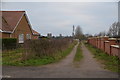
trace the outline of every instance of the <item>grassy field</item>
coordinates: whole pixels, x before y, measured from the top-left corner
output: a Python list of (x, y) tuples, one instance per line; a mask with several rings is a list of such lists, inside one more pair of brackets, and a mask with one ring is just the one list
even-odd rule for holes
[(81, 48), (81, 44), (79, 44), (75, 55), (74, 60), (75, 62), (79, 62), (83, 57)]
[(97, 60), (101, 62), (101, 63), (105, 65), (105, 69), (112, 70), (110, 71), (116, 72), (120, 72), (119, 68), (120, 70), (120, 61), (118, 57), (114, 56), (110, 56), (104, 52), (96, 48), (91, 45), (86, 43), (87, 44), (85, 44), (88, 49), (92, 52), (95, 58), (97, 58)]
[(39, 57), (35, 56), (37, 57), (33, 57), (31, 58), (26, 60), (22, 60), (24, 49), (18, 49), (11, 51), (3, 52), (2, 55), (2, 60), (3, 58), (2, 63), (4, 65), (19, 66), (36, 66), (43, 65), (56, 62), (60, 61), (61, 59), (65, 57), (71, 52), (73, 48), (76, 44), (76, 42), (75, 42), (71, 44), (70, 44), (68, 48), (64, 50), (60, 51), (59, 50), (56, 54), (55, 52), (56, 55), (52, 56), (47, 56)]

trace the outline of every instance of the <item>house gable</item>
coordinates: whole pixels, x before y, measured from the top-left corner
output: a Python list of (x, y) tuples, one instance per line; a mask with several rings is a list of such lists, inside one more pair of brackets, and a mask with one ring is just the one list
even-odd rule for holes
[[(2, 25), (2, 30), (8, 32), (6, 31), (11, 31), (11, 33), (19, 22), (22, 16), (24, 15), (25, 11), (1, 11), (2, 13), (2, 22), (9, 24), (7, 25)], [(7, 26), (9, 25), (9, 29), (4, 27), (8, 27)]]
[(25, 12), (26, 11), (1, 11), (0, 12), (2, 12), (3, 16), (2, 14), (2, 28), (0, 28), (3, 35), (3, 37), (14, 38), (18, 38), (19, 40), (19, 35), (22, 34), (20, 35), (24, 35), (24, 40), (28, 39), (27, 38), (27, 36), (31, 38), (31, 39), (35, 36), (33, 35), (37, 36), (35, 35), (39, 36), (39, 33), (38, 33), (34, 31), (33, 30), (31, 26), (28, 18)]
[(31, 39), (32, 38), (32, 34), (33, 36), (31, 29), (31, 27), (29, 25), (25, 15), (24, 14), (20, 21), (13, 33), (11, 35), (12, 37), (17, 38), (19, 38), (17, 37), (21, 34), (24, 34), (24, 38), (26, 41), (26, 35), (29, 34), (31, 35)]

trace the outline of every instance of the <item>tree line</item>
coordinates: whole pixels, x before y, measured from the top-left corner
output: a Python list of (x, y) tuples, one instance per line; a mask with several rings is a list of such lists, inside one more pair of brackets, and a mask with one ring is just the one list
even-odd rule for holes
[[(103, 31), (99, 33), (94, 35), (95, 36), (108, 36), (114, 38), (120, 38), (120, 22), (115, 22), (110, 26), (108, 31)], [(88, 35), (88, 37), (93, 35), (88, 34), (87, 35), (83, 34), (82, 29), (79, 25), (78, 25), (75, 30), (75, 33), (74, 38), (76, 39), (80, 39), (80, 40), (88, 38), (87, 37)]]
[(120, 22), (114, 22), (110, 27), (108, 31), (106, 33), (105, 31), (98, 33), (100, 34), (94, 35), (97, 36), (107, 36), (115, 38), (120, 38)]

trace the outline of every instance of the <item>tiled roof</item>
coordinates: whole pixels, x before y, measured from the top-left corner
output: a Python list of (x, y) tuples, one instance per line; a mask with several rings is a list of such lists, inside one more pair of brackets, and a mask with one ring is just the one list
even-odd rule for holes
[(32, 29), (33, 35), (40, 35), (37, 31), (33, 30)]
[[(0, 12), (2, 12), (2, 28), (0, 27), (1, 30), (5, 32), (13, 32), (19, 22), (24, 14), (25, 14), (25, 11), (1, 11)], [(40, 35), (38, 32), (32, 29), (31, 30), (34, 36), (35, 35)], [(31, 27), (30, 26), (30, 28), (31, 28)]]
[(25, 11), (1, 11), (0, 12), (2, 12), (2, 31), (13, 31), (18, 23), (22, 17)]

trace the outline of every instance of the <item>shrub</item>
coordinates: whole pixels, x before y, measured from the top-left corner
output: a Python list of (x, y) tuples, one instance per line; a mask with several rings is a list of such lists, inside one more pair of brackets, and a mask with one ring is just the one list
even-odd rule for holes
[(24, 44), (24, 47), (25, 51), (24, 55), (23, 55), (25, 59), (27, 59), (31, 57), (37, 56), (38, 57), (48, 56), (52, 56), (56, 55), (55, 52), (56, 54), (59, 50), (59, 52), (67, 48), (68, 48), (69, 43), (71, 43), (71, 40), (69, 39), (41, 39), (39, 40), (26, 40)]
[(2, 49), (5, 50), (11, 49), (15, 49), (17, 44), (17, 39), (15, 38), (3, 38), (2, 41)]

